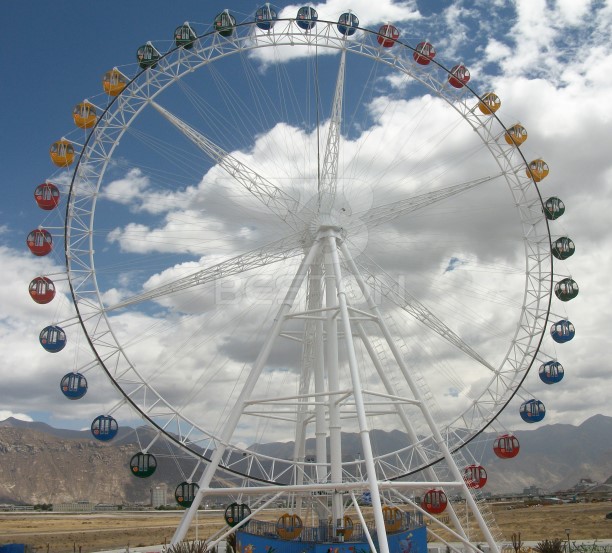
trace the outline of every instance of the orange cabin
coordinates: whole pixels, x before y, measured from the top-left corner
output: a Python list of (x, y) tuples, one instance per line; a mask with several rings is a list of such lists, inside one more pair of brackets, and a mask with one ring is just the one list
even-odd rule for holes
[(298, 515), (294, 514), (284, 513), (278, 520), (276, 524), (276, 532), (281, 539), (288, 540), (296, 539), (302, 533), (303, 525), (302, 519)]
[(499, 97), (493, 92), (489, 92), (484, 95), (478, 105), (481, 112), (486, 115), (490, 115), (494, 113), (499, 109), (501, 105), (501, 101)]
[(110, 71), (106, 72), (103, 77), (103, 88), (105, 93), (111, 96), (118, 96), (127, 85), (127, 78), (117, 69), (115, 68)]
[(528, 136), (526, 129), (520, 124), (516, 124), (509, 128), (508, 128), (504, 136), (506, 141), (509, 145), (516, 146), (514, 145), (520, 146), (527, 140)]
[(54, 142), (51, 146), (49, 151), (52, 162), (59, 167), (68, 167), (74, 160), (75, 151), (73, 145), (68, 141), (62, 138), (61, 140)]
[(78, 104), (73, 108), (73, 118), (76, 126), (83, 129), (89, 129), (95, 125), (97, 118), (96, 108), (90, 103), (86, 101)]
[(526, 172), (527, 176), (533, 178), (534, 182), (539, 182), (545, 178), (549, 173), (549, 168), (547, 164), (543, 159), (537, 159), (530, 162), (527, 167)]
[(386, 531), (391, 533), (400, 531), (402, 526), (403, 513), (400, 509), (396, 507), (384, 506), (382, 510), (384, 521)]

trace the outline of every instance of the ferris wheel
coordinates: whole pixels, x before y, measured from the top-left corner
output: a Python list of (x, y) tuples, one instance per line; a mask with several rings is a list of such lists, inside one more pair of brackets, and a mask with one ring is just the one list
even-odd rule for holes
[[(522, 384), (533, 366), (545, 384), (559, 383), (565, 371), (556, 356), (545, 353), (547, 342), (565, 343), (576, 333), (566, 316), (550, 316), (553, 302), (574, 299), (579, 286), (552, 266), (575, 253), (572, 239), (554, 234), (553, 224), (566, 208), (560, 199), (539, 189), (550, 170), (544, 159), (524, 157), (527, 132), (520, 123), (503, 124), (499, 114), (501, 99), (492, 91), (477, 91), (467, 67), (459, 61), (445, 62), (430, 41), (405, 36), (390, 22), (375, 30), (364, 29), (351, 11), (324, 22), (311, 6), (284, 20), (268, 4), (243, 23), (226, 10), (206, 30), (188, 22), (177, 27), (169, 50), (149, 41), (136, 50), (138, 68), (113, 68), (103, 76), (104, 97), (77, 103), (72, 114), (83, 138), (58, 140), (49, 151), (54, 164), (71, 170), (64, 231), (67, 277), (77, 316), (96, 359), (62, 378), (61, 390), (70, 399), (80, 399), (87, 391), (86, 371), (100, 366), (121, 393), (121, 401), (91, 422), (94, 437), (110, 441), (119, 431), (115, 412), (126, 404), (152, 425), (158, 435), (129, 462), (135, 476), (150, 477), (159, 462), (149, 450), (160, 437), (179, 446), (197, 461), (194, 471), (176, 490), (177, 501), (189, 509), (174, 538), (182, 539), (217, 470), (247, 480), (250, 488), (227, 485), (230, 491), (263, 499), (286, 490), (300, 506), (304, 495), (318, 491), (319, 509), (342, 527), (347, 496), (364, 492), (371, 498), (379, 537), (390, 531), (388, 508), (405, 501), (428, 516), (441, 513), (452, 495), (464, 495), (493, 551), (498, 547), (473, 494), (487, 482), (486, 470), (476, 462), (459, 461), (462, 447), (488, 429), (517, 394), (523, 399), (519, 415), (529, 423), (544, 419), (545, 404), (523, 392)], [(53, 354), (61, 351), (69, 338), (60, 321), (42, 330), (40, 344)], [(35, 199), (43, 210), (57, 209), (61, 186), (48, 180), (36, 189)], [(56, 286), (47, 275), (30, 282), (31, 297), (40, 304), (53, 301)], [(53, 233), (40, 227), (28, 235), (28, 246), (36, 256), (53, 250)], [(512, 433), (502, 433), (492, 446), (501, 459), (516, 456), (520, 445)], [(468, 540), (450, 506), (452, 522), (460, 540)]]

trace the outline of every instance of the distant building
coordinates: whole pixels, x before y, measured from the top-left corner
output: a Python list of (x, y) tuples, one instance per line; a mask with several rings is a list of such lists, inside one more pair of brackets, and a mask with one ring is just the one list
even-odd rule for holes
[(54, 504), (53, 507), (53, 511), (62, 512), (92, 512), (95, 505), (91, 502), (84, 500), (70, 502)]
[(115, 511), (119, 510), (119, 506), (115, 504), (111, 504), (99, 503), (94, 506), (94, 510), (97, 511)]
[(163, 483), (150, 488), (151, 500), (151, 507), (156, 508), (167, 505), (167, 484)]
[(542, 495), (542, 489), (534, 485), (531, 486), (523, 489), (523, 495), (537, 497), (541, 495)]

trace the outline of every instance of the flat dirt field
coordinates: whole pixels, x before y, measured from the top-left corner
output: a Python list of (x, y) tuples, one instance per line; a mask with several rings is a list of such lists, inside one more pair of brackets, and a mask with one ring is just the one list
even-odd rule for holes
[[(76, 551), (83, 553), (112, 549), (124, 548), (129, 544), (130, 548), (140, 548), (169, 541), (181, 517), (181, 512), (114, 512), (90, 514), (16, 513), (0, 513), (0, 544), (13, 543), (26, 543), (36, 548), (39, 553), (68, 553)], [(571, 528), (571, 540), (612, 539), (612, 520), (606, 520), (605, 515), (612, 511), (612, 503), (605, 502), (511, 508), (507, 505), (492, 504), (496, 520), (506, 539), (516, 532), (520, 532), (523, 541), (537, 541), (548, 538), (559, 538), (566, 539), (565, 528)], [(201, 540), (225, 525), (222, 511), (200, 511), (199, 516), (198, 536)], [(275, 520), (279, 513), (270, 512), (268, 519)], [(193, 528), (188, 539), (196, 538)], [(458, 510), (460, 518), (465, 515)]]

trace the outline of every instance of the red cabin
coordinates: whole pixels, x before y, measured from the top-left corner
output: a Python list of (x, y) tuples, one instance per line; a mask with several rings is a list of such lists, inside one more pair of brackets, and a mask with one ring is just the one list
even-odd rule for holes
[(487, 481), (487, 474), (483, 466), (477, 465), (469, 465), (464, 469), (463, 473), (463, 477), (468, 487), (474, 489), (478, 489), (483, 488)]
[(459, 89), (466, 85), (470, 78), (470, 74), (468, 69), (464, 65), (460, 64), (452, 67), (448, 80), (449, 84), (454, 87)]
[(382, 26), (379, 30), (379, 35), (377, 38), (378, 43), (385, 48), (389, 48), (393, 46), (395, 42), (399, 37), (399, 31), (395, 26), (387, 24)]
[(46, 229), (35, 229), (29, 233), (26, 241), (28, 247), (33, 254), (37, 256), (44, 256), (50, 253), (53, 246), (53, 242), (51, 234)]
[(60, 198), (60, 194), (58, 188), (54, 185), (50, 183), (44, 183), (37, 186), (34, 192), (35, 201), (40, 208), (44, 210), (52, 210), (59, 204)]
[(448, 503), (447, 497), (443, 490), (436, 489), (431, 489), (426, 492), (421, 502), (421, 507), (430, 514), (440, 514), (445, 510)]
[(519, 454), (520, 447), (518, 439), (513, 434), (505, 434), (499, 436), (495, 439), (493, 449), (496, 456), (503, 459), (507, 459), (515, 457)]
[(54, 299), (56, 292), (55, 286), (52, 280), (47, 277), (36, 277), (30, 282), (29, 291), (31, 297), (37, 304), (46, 304), (50, 302)]
[(418, 44), (413, 54), (413, 57), (416, 62), (421, 65), (428, 65), (434, 57), (435, 57), (436, 53), (435, 49), (431, 43), (425, 41)]

